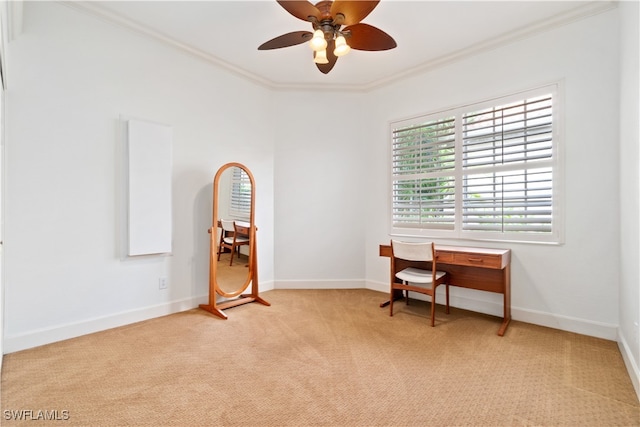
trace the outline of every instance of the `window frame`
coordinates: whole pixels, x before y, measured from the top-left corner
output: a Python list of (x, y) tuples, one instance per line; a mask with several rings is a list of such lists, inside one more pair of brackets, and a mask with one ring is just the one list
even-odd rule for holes
[[(552, 244), (564, 244), (564, 211), (563, 207), (564, 193), (564, 173), (562, 148), (564, 123), (563, 84), (559, 81), (553, 83), (493, 98), (397, 120), (389, 121), (389, 172), (390, 186), (388, 196), (391, 236), (402, 237), (421, 237), (466, 240)], [(473, 170), (464, 168), (462, 163), (463, 153), (463, 126), (462, 119), (465, 114), (476, 112), (487, 108), (503, 106), (515, 102), (526, 100), (547, 94), (552, 95), (552, 157), (549, 161), (552, 173), (551, 231), (543, 233), (496, 231), (471, 231), (462, 229), (463, 207), (463, 193), (464, 177), (474, 174)], [(455, 183), (455, 203), (453, 229), (431, 228), (426, 225), (406, 226), (394, 223), (394, 188), (399, 176), (394, 175), (394, 135), (396, 130), (445, 119), (451, 116), (455, 117), (455, 169), (452, 173)], [(530, 168), (514, 168), (514, 170), (524, 170)]]

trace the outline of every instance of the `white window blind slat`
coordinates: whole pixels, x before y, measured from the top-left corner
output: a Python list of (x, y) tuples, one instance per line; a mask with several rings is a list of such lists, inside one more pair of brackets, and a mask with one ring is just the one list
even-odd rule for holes
[(231, 187), (229, 213), (235, 217), (248, 219), (250, 217), (251, 205), (251, 191), (252, 191), (250, 178), (242, 168), (234, 167), (233, 171)]
[(431, 172), (453, 170), (455, 166), (454, 150), (455, 146), (455, 120), (449, 117), (443, 119), (399, 129), (393, 130), (393, 144), (392, 151), (393, 173), (398, 175), (403, 174), (412, 174), (427, 171)]
[(462, 221), (464, 230), (470, 230), (524, 232), (550, 232), (553, 215), (553, 195), (552, 174), (550, 169), (535, 169), (503, 173), (475, 175), (468, 175), (463, 186), (463, 207)]
[(393, 203), (394, 207), (393, 219), (395, 223), (419, 226), (430, 224), (452, 229), (455, 218), (455, 205), (454, 201), (455, 185), (452, 177), (440, 177), (431, 179), (402, 180), (395, 183), (393, 193)]

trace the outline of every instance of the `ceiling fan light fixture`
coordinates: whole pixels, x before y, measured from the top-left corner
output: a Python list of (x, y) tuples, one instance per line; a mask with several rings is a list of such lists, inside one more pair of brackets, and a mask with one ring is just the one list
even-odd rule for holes
[(327, 41), (325, 40), (324, 33), (321, 29), (317, 29), (314, 33), (313, 37), (309, 43), (310, 48), (316, 52), (320, 51), (325, 50), (327, 46)]
[(327, 74), (333, 69), (338, 57), (346, 55), (352, 49), (364, 51), (380, 51), (392, 49), (397, 47), (395, 40), (388, 34), (374, 26), (361, 22), (378, 4), (380, 0), (367, 1), (361, 0), (285, 0), (277, 0), (278, 4), (294, 17), (311, 24), (311, 31), (293, 31), (274, 38), (260, 45), (257, 50), (267, 50), (278, 49), (305, 43), (312, 49), (314, 62), (321, 73)]
[(335, 42), (335, 46), (334, 55), (337, 57), (343, 56), (347, 54), (351, 50), (350, 46), (346, 43), (346, 39), (343, 35), (339, 35), (336, 39)]
[(326, 50), (322, 49), (324, 50), (317, 51), (315, 52), (314, 57), (314, 62), (318, 64), (326, 64), (329, 62), (327, 57)]

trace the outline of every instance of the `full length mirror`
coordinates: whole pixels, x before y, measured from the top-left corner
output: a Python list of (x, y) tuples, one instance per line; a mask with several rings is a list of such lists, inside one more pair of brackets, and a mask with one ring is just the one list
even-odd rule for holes
[(251, 279), (251, 269), (249, 269), (251, 239), (250, 235), (252, 207), (252, 183), (247, 172), (242, 167), (234, 166), (224, 170), (218, 183), (218, 190), (214, 199), (217, 204), (217, 217), (213, 217), (217, 224), (217, 232), (215, 236), (217, 240), (216, 277), (217, 285), (222, 294), (228, 296), (234, 296), (243, 291), (248, 285)]
[[(213, 208), (212, 225), (209, 230), (210, 246), (209, 304), (204, 304), (200, 307), (224, 319), (228, 318), (222, 310), (235, 306), (255, 301), (268, 305), (258, 294), (257, 257), (257, 229), (255, 225), (255, 183), (253, 175), (244, 165), (237, 163), (228, 163), (220, 168), (214, 177), (213, 194)], [(243, 294), (250, 285), (252, 289), (250, 294)]]

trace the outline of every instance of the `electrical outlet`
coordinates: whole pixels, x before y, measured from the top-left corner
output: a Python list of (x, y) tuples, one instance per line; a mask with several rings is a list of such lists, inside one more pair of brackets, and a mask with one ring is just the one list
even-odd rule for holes
[(159, 288), (160, 290), (165, 289), (167, 289), (168, 286), (167, 279), (166, 277), (160, 277), (159, 280)]

